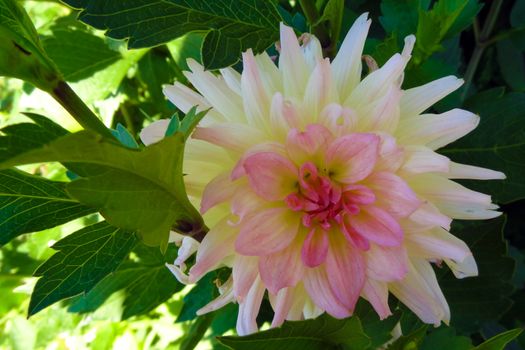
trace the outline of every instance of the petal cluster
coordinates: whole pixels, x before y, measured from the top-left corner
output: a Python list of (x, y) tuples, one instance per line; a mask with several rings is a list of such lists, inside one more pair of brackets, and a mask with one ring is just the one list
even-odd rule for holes
[[(165, 95), (179, 108), (185, 112), (195, 105), (201, 110), (213, 107), (188, 141), (184, 164), (187, 192), (200, 207), (211, 230), (200, 244), (187, 237), (183, 239), (178, 258), (169, 268), (183, 283), (194, 283), (207, 273), (222, 266), (232, 267), (232, 275), (220, 289), (222, 295), (199, 311), (203, 313), (215, 310), (230, 302), (239, 302), (238, 334), (247, 334), (257, 330), (256, 317), (266, 293), (275, 312), (272, 327), (285, 321), (315, 317), (323, 312), (341, 318), (351, 315), (360, 296), (366, 298), (382, 319), (390, 315), (388, 297), (391, 292), (425, 322), (437, 325), (450, 319), (450, 313), (431, 264), (445, 262), (458, 278), (477, 275), (477, 267), (469, 248), (460, 240), (448, 232), (452, 219), (489, 219), (500, 214), (488, 195), (472, 191), (451, 180), (461, 178), (489, 180), (505, 178), (500, 172), (452, 162), (435, 151), (465, 135), (476, 127), (479, 117), (465, 110), (456, 109), (440, 114), (422, 114), (436, 102), (460, 86), (462, 81), (454, 77), (446, 77), (406, 91), (401, 88), (404, 68), (409, 61), (415, 38), (406, 37), (404, 50), (362, 78), (361, 54), (370, 24), (366, 14), (358, 18), (347, 35), (336, 58), (332, 61), (322, 57), (321, 47), (316, 37), (303, 35), (299, 41), (292, 29), (282, 25), (278, 65), (265, 53), (256, 56), (249, 50), (243, 54), (243, 74), (226, 67), (217, 76), (193, 61), (187, 62), (191, 70), (186, 76), (198, 93), (179, 83), (164, 88)], [(141, 137), (146, 144), (159, 141), (167, 126), (166, 121), (159, 121), (142, 131)], [(196, 263), (188, 269), (183, 261), (196, 251)]]

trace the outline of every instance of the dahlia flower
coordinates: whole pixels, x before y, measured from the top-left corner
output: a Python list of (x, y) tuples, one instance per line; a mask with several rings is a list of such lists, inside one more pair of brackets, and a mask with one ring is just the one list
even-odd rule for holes
[[(393, 55), (381, 68), (373, 69), (362, 79), (362, 52), (370, 23), (365, 13), (352, 26), (333, 61), (323, 57), (320, 43), (315, 37), (303, 35), (299, 40), (291, 28), (281, 24), (278, 65), (265, 53), (255, 56), (250, 49), (244, 53), (242, 75), (231, 68), (222, 69), (219, 76), (206, 71), (195, 60), (187, 62), (191, 70), (186, 76), (198, 93), (179, 83), (163, 88), (168, 99), (185, 112), (195, 105), (201, 110), (212, 108), (187, 143), (184, 165), (187, 192), (198, 205), (211, 229), (200, 244), (191, 238), (183, 238), (178, 258), (169, 268), (182, 283), (194, 283), (207, 273), (222, 266), (232, 267), (231, 277), (220, 287), (221, 295), (198, 312), (203, 313), (215, 310), (230, 302), (239, 303), (237, 330), (241, 335), (257, 331), (256, 317), (266, 291), (275, 313), (271, 326), (277, 326), (288, 320), (311, 318), (325, 312), (337, 318), (350, 317), (360, 296), (366, 299), (382, 319), (390, 315), (388, 297), (390, 292), (426, 323), (438, 325), (449, 320), (450, 312), (431, 265), (445, 262), (458, 278), (477, 275), (477, 266), (465, 243), (448, 232), (452, 219), (488, 219), (500, 215), (490, 196), (470, 190), (450, 179), (504, 179), (503, 173), (456, 163), (435, 151), (467, 134), (478, 125), (479, 116), (458, 108), (441, 114), (421, 114), (439, 100), (459, 87), (463, 82), (452, 75), (406, 91), (401, 88), (404, 69), (410, 59), (415, 37), (407, 36), (402, 53)], [(169, 121), (161, 119), (140, 134), (145, 145), (163, 138)], [(188, 270), (184, 262), (195, 251), (197, 262)]]

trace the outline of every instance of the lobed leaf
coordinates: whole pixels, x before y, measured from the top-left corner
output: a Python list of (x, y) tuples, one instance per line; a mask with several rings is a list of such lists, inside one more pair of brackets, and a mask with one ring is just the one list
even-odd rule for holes
[(196, 0), (136, 0), (118, 1), (96, 0), (64, 0), (72, 7), (82, 9), (78, 19), (98, 29), (105, 30), (107, 35), (116, 39), (128, 39), (129, 48), (139, 48), (157, 46), (194, 31), (207, 32), (202, 48), (203, 65), (209, 69), (216, 69), (231, 65), (238, 61), (241, 52), (251, 48), (258, 53), (263, 51), (277, 40), (281, 18), (273, 1), (259, 0), (227, 0), (208, 2)]
[(21, 234), (38, 231), (54, 227), (94, 212), (94, 210), (69, 197), (65, 190), (66, 183), (53, 181), (12, 169), (0, 170), (0, 245), (5, 244)]
[(503, 94), (503, 89), (493, 89), (474, 96), (466, 101), (466, 108), (480, 115), (480, 125), (467, 136), (439, 151), (456, 162), (480, 166), (504, 172), (507, 177), (505, 181), (463, 181), (468, 187), (478, 191), (491, 194), (497, 203), (508, 203), (525, 197), (525, 184), (523, 180), (523, 169), (525, 165), (525, 126), (523, 122), (525, 106), (525, 93), (513, 93)]
[(303, 349), (320, 350), (338, 349), (342, 348), (352, 350), (367, 349), (370, 344), (370, 338), (364, 333), (360, 320), (356, 317), (339, 320), (324, 314), (317, 318), (304, 321), (292, 321), (286, 322), (280, 327), (242, 337), (226, 336), (218, 338), (219, 342), (235, 350), (255, 350), (272, 348), (286, 350), (305, 350)]
[(28, 313), (31, 316), (57, 301), (90, 291), (100, 280), (114, 272), (121, 263), (128, 255), (137, 242), (136, 237), (131, 233), (109, 225), (105, 221), (86, 227), (68, 236), (54, 244), (52, 248), (57, 252), (35, 271), (34, 276), (41, 276), (32, 293)]

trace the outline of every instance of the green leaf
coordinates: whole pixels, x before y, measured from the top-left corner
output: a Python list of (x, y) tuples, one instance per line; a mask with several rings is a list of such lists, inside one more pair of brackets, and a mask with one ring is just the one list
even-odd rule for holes
[(94, 212), (92, 208), (87, 207), (70, 198), (65, 191), (66, 183), (52, 181), (36, 176), (30, 175), (18, 170), (1, 170), (0, 175), (0, 245), (5, 244), (14, 238), (24, 233), (39, 231), (54, 227)]
[(230, 0), (219, 2), (206, 2), (195, 0), (131, 0), (115, 2), (109, 2), (102, 0), (65, 0), (70, 6), (83, 9), (79, 16), (80, 20), (98, 29), (107, 30), (106, 35), (116, 39), (129, 39), (128, 44), (130, 48), (152, 47), (169, 41), (195, 31), (207, 32), (202, 48), (203, 63), (207, 69), (215, 69), (231, 65), (238, 61), (241, 51), (251, 48), (257, 53), (262, 52), (278, 39), (280, 16), (273, 1), (259, 0)]
[(498, 41), (497, 46), (497, 53), (498, 63), (503, 77), (506, 83), (514, 90), (522, 91), (525, 90), (525, 57), (523, 52), (518, 48), (511, 39), (504, 40)]
[(360, 299), (357, 304), (354, 313), (360, 320), (365, 333), (370, 337), (371, 343), (368, 349), (376, 349), (388, 341), (392, 338), (391, 332), (400, 320), (401, 316), (400, 310), (396, 310), (391, 316), (383, 320), (380, 319), (377, 313), (370, 305), (370, 304), (362, 299)]
[(419, 348), (425, 337), (428, 325), (423, 325), (409, 334), (401, 336), (398, 339), (388, 346), (387, 350), (408, 350), (419, 349)]
[(469, 0), (438, 0), (430, 11), (419, 10), (419, 17), (416, 35), (416, 42), (413, 56), (413, 60), (416, 65), (422, 62), (433, 53), (441, 49), (440, 44), (459, 17), (466, 6)]
[(84, 313), (95, 311), (99, 307), (114, 293), (122, 290), (125, 296), (123, 308), (122, 320), (133, 316), (147, 313), (166, 301), (175, 293), (181, 290), (185, 286), (177, 281), (165, 265), (166, 258), (155, 248), (150, 248), (139, 244), (133, 252), (139, 258), (124, 263), (112, 274), (107, 276), (86, 294), (79, 297), (71, 304), (68, 310), (71, 312)]
[(516, 0), (512, 9), (510, 13), (510, 20), (512, 27), (517, 28), (525, 27), (525, 1), (523, 0)]
[(218, 338), (219, 342), (236, 350), (254, 350), (263, 349), (302, 350), (306, 349), (313, 350), (347, 349), (352, 350), (367, 349), (370, 344), (370, 339), (363, 331), (360, 320), (356, 317), (339, 320), (324, 314), (317, 318), (304, 321), (295, 321), (285, 322), (281, 327), (241, 337), (227, 336)]
[(49, 119), (40, 115), (32, 113), (24, 113), (35, 123), (20, 123), (7, 126), (0, 130), (0, 162), (8, 159), (20, 154), (39, 147), (61, 136), (68, 134), (68, 131), (63, 128)]
[(55, 243), (52, 247), (57, 252), (42, 265), (37, 270), (34, 275), (41, 277), (36, 284), (31, 297), (28, 313), (31, 316), (50, 305), (60, 300), (82, 293), (87, 293), (102, 279), (113, 272), (128, 255), (138, 241), (133, 234), (111, 226), (105, 222), (101, 222), (82, 229)]
[(0, 76), (6, 76), (13, 77), (28, 81), (40, 88), (46, 91), (51, 91), (54, 85), (59, 78), (59, 74), (54, 64), (48, 57), (42, 48), (36, 31), (28, 15), (18, 2), (17, 0), (0, 0)]
[(432, 331), (424, 338), (420, 348), (420, 350), (441, 350), (445, 349), (450, 350), (468, 350), (472, 349), (472, 344), (470, 338), (465, 337), (456, 335), (456, 333), (454, 329), (446, 326), (442, 326), (437, 329)]
[(378, 19), (386, 32), (390, 34), (395, 33), (398, 38), (402, 40), (407, 36), (411, 34), (415, 34), (418, 26), (419, 10), (426, 11), (428, 8), (430, 1), (428, 0), (382, 0), (380, 7), (382, 16)]
[(217, 287), (215, 286), (214, 281), (217, 277), (216, 272), (211, 272), (199, 280), (199, 281), (184, 297), (184, 301), (183, 306), (177, 318), (176, 322), (182, 322), (192, 320), (197, 318), (196, 311), (203, 307), (207, 304), (214, 298)]
[(522, 333), (523, 329), (514, 329), (509, 331), (502, 333), (491, 338), (486, 341), (473, 349), (474, 350), (503, 350), (508, 343), (517, 337)]
[(467, 3), (450, 28), (444, 38), (449, 38), (454, 36), (464, 30), (468, 27), (473, 24), (474, 19), (482, 8), (483, 8), (483, 4), (479, 3), (478, 0), (468, 0)]
[(110, 49), (103, 39), (92, 34), (78, 22), (74, 22), (68, 21), (69, 18), (62, 18), (55, 23), (51, 28), (51, 34), (42, 38), (42, 45), (49, 56), (58, 67), (66, 81), (73, 82), (85, 79), (90, 77), (97, 72), (109, 66), (123, 57), (118, 51)]
[(513, 292), (512, 279), (515, 263), (513, 259), (507, 256), (507, 246), (502, 233), (505, 221), (504, 216), (496, 219), (480, 222), (472, 222), (462, 221), (454, 224), (452, 230), (453, 234), (465, 242), (471, 250), (478, 265), (479, 276), (462, 279), (456, 279), (450, 270), (443, 268), (437, 272), (439, 283), (451, 309), (451, 325), (463, 333), (471, 333), (478, 329), (483, 322), (490, 320), (496, 320), (509, 309), (512, 303), (508, 296)]
[(4, 168), (22, 164), (57, 161), (72, 163), (93, 164), (106, 171), (73, 181), (68, 186), (68, 193), (81, 202), (99, 210), (110, 224), (139, 234), (147, 245), (160, 245), (162, 249), (166, 247), (170, 230), (173, 225), (189, 234), (201, 233), (204, 227), (202, 219), (187, 197), (183, 181), (182, 166), (182, 157), (186, 132), (191, 133), (192, 121), (202, 118), (205, 111), (192, 116), (190, 112), (188, 122), (182, 124), (180, 130), (176, 134), (148, 147), (141, 151), (124, 147), (112, 140), (103, 138), (89, 130), (65, 136), (49, 143), (43, 147), (23, 154), (3, 162), (0, 166)]
[(474, 190), (491, 194), (497, 203), (508, 203), (525, 197), (525, 183), (523, 179), (523, 168), (525, 164), (525, 126), (523, 122), (525, 106), (525, 93), (510, 93), (503, 95), (503, 89), (493, 89), (474, 96), (466, 102), (466, 108), (480, 115), (480, 125), (467, 136), (439, 151), (456, 162), (480, 166), (504, 172), (508, 178), (503, 181), (460, 181)]
[(330, 35), (335, 42), (336, 46), (341, 30), (341, 26), (343, 18), (344, 10), (344, 0), (329, 0), (324, 9), (323, 13), (316, 26), (323, 22), (329, 22), (330, 26)]

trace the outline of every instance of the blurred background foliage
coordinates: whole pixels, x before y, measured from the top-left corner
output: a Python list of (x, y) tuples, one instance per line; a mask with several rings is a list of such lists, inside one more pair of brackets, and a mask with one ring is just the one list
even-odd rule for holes
[[(214, 284), (221, 274), (209, 275), (194, 287), (183, 288), (164, 267), (164, 262), (173, 260), (173, 250), (163, 257), (157, 250), (138, 244), (115, 272), (105, 278), (89, 292), (53, 305), (28, 318), (29, 297), (38, 279), (32, 275), (38, 267), (56, 252), (51, 246), (69, 234), (101, 220), (95, 213), (59, 227), (20, 237), (3, 246), (0, 252), (0, 349), (190, 349), (196, 345), (201, 349), (225, 349), (214, 339), (216, 335), (233, 334), (237, 309), (233, 304), (211, 315), (195, 319), (195, 310), (207, 303), (217, 293)], [(438, 112), (465, 105), (478, 113), (492, 115), (505, 111), (505, 117), (522, 120), (518, 129), (500, 143), (513, 142), (517, 158), (524, 156), (525, 78), (525, 0), (488, 1), (374, 0), (346, 0), (340, 12), (331, 10), (328, 4), (336, 1), (318, 0), (317, 5), (323, 15), (311, 29), (320, 36), (329, 27), (325, 23), (340, 23), (338, 43), (360, 13), (369, 12), (373, 22), (364, 52), (382, 65), (392, 54), (401, 50), (405, 36), (414, 32), (418, 38), (413, 58), (405, 73), (404, 88), (413, 87), (450, 74), (466, 78), (466, 85), (433, 107)], [(161, 85), (177, 81), (188, 83), (183, 73), (188, 58), (200, 59), (204, 33), (194, 32), (152, 48), (127, 49), (125, 41), (113, 39), (77, 20), (78, 12), (57, 1), (24, 1), (22, 3), (36, 27), (44, 49), (79, 96), (113, 129), (122, 124), (136, 140), (139, 131), (151, 121), (172, 116), (178, 110), (163, 97)], [(407, 312), (401, 318), (403, 330), (410, 334), (405, 345), (398, 343), (399, 349), (414, 345), (422, 349), (463, 349), (462, 344), (478, 344), (498, 333), (525, 325), (525, 199), (507, 183), (497, 190), (506, 194), (497, 199), (506, 214), (506, 219), (463, 229), (463, 237), (484, 260), (479, 260), (482, 276), (472, 283), (448, 281), (444, 270), (442, 274), (444, 290), (477, 288), (472, 297), (478, 304), (465, 307), (464, 297), (450, 296), (452, 311), (457, 313), (456, 328), (442, 327), (431, 331), (425, 340), (418, 334), (420, 324)], [(0, 78), (0, 128), (29, 120), (21, 112), (29, 111), (41, 113), (70, 131), (80, 130), (79, 126), (62, 107), (44, 92), (21, 80)], [(279, 0), (279, 11), (284, 21), (301, 32), (309, 31), (308, 23), (298, 1)], [(67, 180), (66, 168), (54, 164), (27, 166), (23, 170), (54, 180)], [(498, 235), (474, 240), (468, 233), (495, 232), (504, 232), (505, 242)], [(525, 335), (521, 336), (506, 347), (512, 350), (525, 349)], [(271, 308), (264, 304), (259, 321), (263, 323), (271, 318)], [(491, 125), (486, 125), (477, 137), (490, 138)], [(477, 164), (499, 169), (497, 160), (490, 166), (482, 161)], [(523, 174), (523, 158), (514, 172)], [(503, 89), (516, 95), (503, 95)]]

